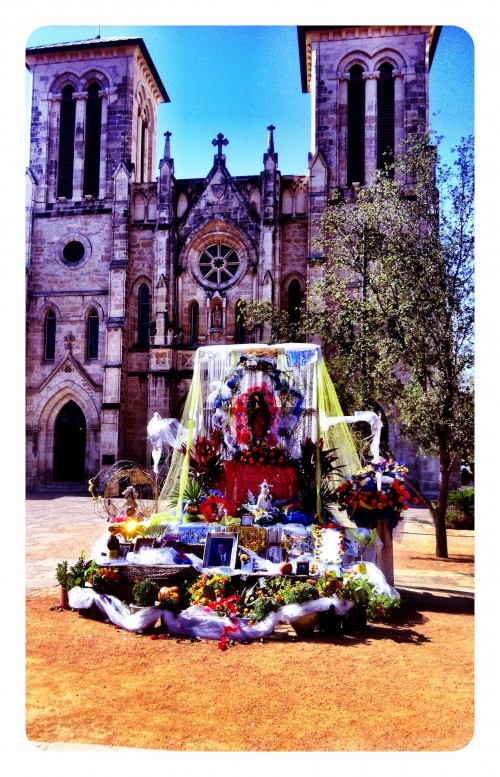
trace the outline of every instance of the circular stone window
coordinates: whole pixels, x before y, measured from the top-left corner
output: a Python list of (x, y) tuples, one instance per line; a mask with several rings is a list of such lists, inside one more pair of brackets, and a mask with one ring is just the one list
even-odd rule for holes
[(59, 258), (66, 266), (73, 267), (77, 266), (85, 260), (91, 255), (92, 249), (90, 242), (85, 236), (77, 233), (67, 234), (58, 242), (57, 250)]
[(76, 240), (72, 240), (64, 246), (62, 253), (63, 253), (63, 257), (67, 262), (74, 263), (81, 261), (85, 255), (85, 248), (82, 243)]
[(233, 279), (237, 272), (240, 264), (238, 255), (234, 249), (223, 243), (217, 243), (206, 248), (201, 252), (199, 260), (199, 270), (203, 279), (216, 286), (227, 284)]

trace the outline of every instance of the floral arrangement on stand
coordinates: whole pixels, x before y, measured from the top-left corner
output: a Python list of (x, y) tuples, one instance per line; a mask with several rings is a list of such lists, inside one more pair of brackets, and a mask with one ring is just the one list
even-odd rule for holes
[(410, 494), (405, 484), (408, 469), (403, 465), (391, 460), (381, 459), (377, 462), (373, 462), (357, 472), (352, 477), (345, 480), (335, 491), (333, 495), (333, 501), (337, 504), (340, 511), (346, 511), (350, 518), (359, 526), (369, 528), (372, 523), (382, 519), (389, 519), (393, 529), (401, 518), (401, 513), (408, 509), (410, 501), (417, 503), (417, 499), (411, 500)]

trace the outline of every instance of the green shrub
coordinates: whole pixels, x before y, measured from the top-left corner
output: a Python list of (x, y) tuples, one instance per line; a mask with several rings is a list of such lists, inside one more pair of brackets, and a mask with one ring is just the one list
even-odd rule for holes
[(132, 590), (134, 601), (138, 606), (145, 606), (143, 607), (154, 606), (159, 588), (158, 585), (148, 578), (135, 584)]
[(448, 492), (448, 506), (446, 516), (446, 524), (447, 528), (462, 529), (474, 529), (474, 488), (459, 489)]

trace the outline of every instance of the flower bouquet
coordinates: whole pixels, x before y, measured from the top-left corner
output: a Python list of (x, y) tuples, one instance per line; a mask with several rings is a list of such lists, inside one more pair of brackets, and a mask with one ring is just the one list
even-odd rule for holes
[(117, 568), (105, 567), (101, 567), (97, 566), (96, 562), (92, 561), (86, 572), (85, 579), (85, 585), (92, 588), (96, 593), (103, 594), (109, 594), (113, 592), (119, 580), (119, 573)]
[(407, 468), (393, 460), (380, 459), (377, 463), (374, 462), (355, 473), (352, 478), (346, 480), (334, 491), (333, 500), (341, 511), (345, 510), (351, 519), (358, 527), (371, 528), (378, 520), (389, 519), (391, 528), (395, 527), (401, 518), (401, 513), (409, 508), (410, 495), (405, 485), (406, 476), (408, 472)]

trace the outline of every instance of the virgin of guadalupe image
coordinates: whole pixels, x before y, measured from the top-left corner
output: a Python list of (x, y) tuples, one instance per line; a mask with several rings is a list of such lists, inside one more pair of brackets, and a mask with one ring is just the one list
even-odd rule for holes
[(263, 394), (258, 390), (249, 395), (246, 408), (248, 428), (251, 434), (253, 442), (264, 440), (272, 424), (272, 416), (268, 408)]

